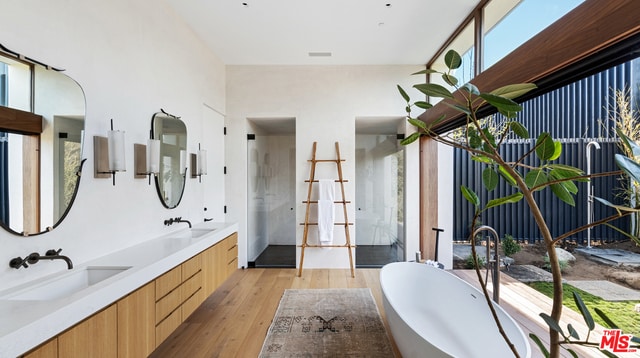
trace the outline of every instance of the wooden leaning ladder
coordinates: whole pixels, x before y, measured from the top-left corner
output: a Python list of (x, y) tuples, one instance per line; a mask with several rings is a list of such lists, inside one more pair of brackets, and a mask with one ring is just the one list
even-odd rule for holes
[[(353, 264), (352, 249), (357, 246), (351, 244), (349, 226), (354, 224), (348, 221), (348, 216), (346, 204), (351, 202), (345, 200), (345, 194), (344, 183), (349, 181), (343, 179), (342, 168), (342, 163), (345, 159), (341, 159), (340, 154), (339, 143), (335, 141), (335, 146), (337, 158), (321, 160), (316, 158), (316, 150), (317, 142), (314, 141), (312, 151), (311, 168), (309, 179), (304, 181), (309, 183), (307, 198), (303, 203), (306, 204), (305, 222), (300, 225), (304, 225), (303, 240), (301, 246), (301, 252), (298, 276), (302, 275), (305, 251), (306, 247), (307, 248), (338, 247), (347, 248), (348, 250), (351, 273), (351, 277), (355, 277), (354, 262)], [(340, 187), (342, 200), (333, 201), (336, 204), (342, 204), (344, 217), (344, 222), (340, 223), (335, 223), (334, 225), (344, 226), (346, 241), (344, 245), (335, 245), (309, 244), (308, 241), (309, 226), (318, 225), (318, 222), (309, 222), (310, 210), (310, 205), (319, 203), (317, 200), (311, 200), (312, 189), (314, 182), (319, 182), (315, 178), (316, 163), (336, 163), (337, 166), (338, 178), (336, 182), (340, 183)]]

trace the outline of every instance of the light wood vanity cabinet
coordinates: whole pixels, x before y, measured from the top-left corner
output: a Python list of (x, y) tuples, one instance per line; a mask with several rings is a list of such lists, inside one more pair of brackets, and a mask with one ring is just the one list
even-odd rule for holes
[(202, 288), (202, 253), (195, 256), (156, 279), (156, 298), (155, 309), (156, 315), (155, 319), (156, 329), (156, 346), (163, 342), (205, 299)]
[(212, 293), (237, 269), (237, 233), (234, 233), (155, 279), (80, 323), (55, 337), (22, 357), (29, 358), (110, 357), (127, 358), (147, 357), (159, 345)]

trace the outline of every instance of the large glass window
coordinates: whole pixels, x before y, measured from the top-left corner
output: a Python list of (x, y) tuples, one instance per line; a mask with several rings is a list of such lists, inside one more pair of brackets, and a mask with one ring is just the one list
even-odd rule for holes
[(483, 17), (484, 21), (484, 49), (483, 70), (490, 67), (518, 47), (533, 37), (583, 2), (585, 0), (564, 0), (560, 1), (554, 0), (502, 0), (489, 2), (484, 9)]

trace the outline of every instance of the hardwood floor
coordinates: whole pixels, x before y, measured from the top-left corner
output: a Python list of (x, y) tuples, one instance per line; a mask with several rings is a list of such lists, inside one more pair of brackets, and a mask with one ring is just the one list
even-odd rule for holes
[(252, 268), (236, 272), (189, 317), (176, 331), (153, 352), (152, 357), (257, 357), (284, 290), (288, 288), (370, 288), (384, 321), (384, 315), (379, 280), (379, 269), (356, 269), (356, 278), (351, 278), (349, 269), (304, 269), (301, 277), (296, 277), (296, 270), (272, 268), (268, 269)]
[[(296, 269), (264, 268), (252, 268), (237, 271), (218, 289), (161, 345), (155, 351), (150, 357), (257, 357), (284, 290), (288, 288), (370, 288), (386, 325), (379, 280), (380, 269), (357, 268), (355, 278), (350, 278), (350, 269), (304, 269), (301, 277), (296, 277)], [(501, 305), (519, 324), (526, 335), (532, 332), (536, 333), (543, 341), (548, 342), (547, 328), (539, 313), (550, 311), (551, 300), (528, 286), (502, 273), (501, 284)], [(563, 312), (562, 326), (570, 323), (582, 334), (587, 330), (580, 314), (565, 308)], [(478, 286), (474, 271), (454, 269), (453, 273), (473, 285)], [(594, 355), (595, 351), (585, 348), (573, 347), (581, 357), (589, 357)], [(532, 358), (543, 356), (534, 343), (530, 342), (532, 347)], [(602, 327), (596, 324), (596, 329), (592, 337), (597, 340), (602, 334)], [(561, 354), (564, 357), (571, 357), (564, 349)], [(393, 339), (387, 327), (392, 344)], [(396, 355), (401, 356), (396, 348)]]

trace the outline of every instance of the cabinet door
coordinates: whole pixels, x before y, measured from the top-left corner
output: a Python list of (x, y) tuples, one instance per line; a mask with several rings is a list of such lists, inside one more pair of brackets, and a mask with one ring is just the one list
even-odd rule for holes
[(156, 348), (155, 341), (155, 282), (151, 282), (117, 302), (118, 328), (118, 358), (133, 357), (147, 357)]
[(114, 304), (80, 323), (58, 337), (59, 357), (71, 358), (75, 357), (82, 358), (90, 357), (95, 358), (116, 358), (118, 353), (117, 344), (117, 306)]
[(36, 349), (28, 353), (23, 356), (25, 358), (58, 358), (58, 342), (57, 338), (54, 338), (49, 341), (43, 344)]
[(208, 297), (216, 290), (220, 283), (218, 277), (218, 271), (217, 267), (219, 258), (219, 254), (222, 245), (219, 243), (212, 246), (203, 252), (202, 257), (203, 281), (204, 297)]

